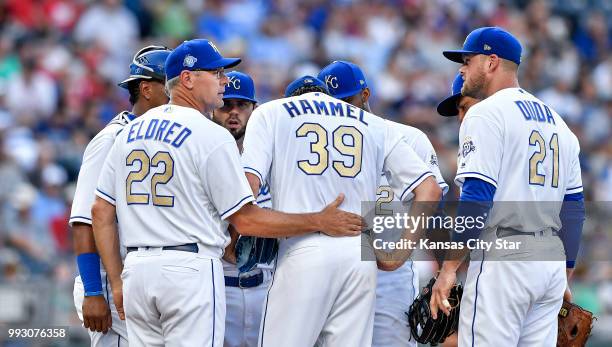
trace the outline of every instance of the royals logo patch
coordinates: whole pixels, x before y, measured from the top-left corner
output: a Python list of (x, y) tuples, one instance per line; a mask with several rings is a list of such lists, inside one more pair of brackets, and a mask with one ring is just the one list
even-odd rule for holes
[(430, 158), (430, 162), (429, 160), (430, 165), (434, 166), (438, 166), (438, 159), (436, 155), (434, 154), (432, 154)]
[(196, 58), (193, 56), (188, 54), (184, 59), (183, 64), (184, 67), (193, 67), (196, 62), (197, 62), (197, 58)]
[(464, 158), (470, 153), (476, 151), (476, 148), (471, 138), (470, 137), (466, 137), (462, 145), (461, 153)]

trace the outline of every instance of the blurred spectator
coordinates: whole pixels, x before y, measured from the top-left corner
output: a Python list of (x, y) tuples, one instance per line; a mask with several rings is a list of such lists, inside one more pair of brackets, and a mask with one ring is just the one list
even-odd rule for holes
[(133, 14), (124, 7), (119, 0), (102, 0), (96, 2), (84, 12), (78, 22), (74, 32), (74, 37), (77, 42), (89, 44), (94, 43), (101, 43), (103, 47), (113, 54), (133, 50), (134, 46), (139, 35), (139, 30), (138, 23)]
[(139, 25), (137, 20), (133, 14), (122, 5), (120, 0), (103, 0), (98, 1), (84, 12), (78, 22), (74, 32), (74, 37), (77, 42), (83, 44), (87, 47), (98, 47), (109, 53), (96, 66), (104, 76), (114, 81), (120, 80), (123, 76), (124, 72), (122, 68), (130, 59), (136, 46), (136, 41), (139, 36)]
[(35, 188), (28, 184), (21, 184), (14, 191), (9, 201), (3, 212), (4, 224), (6, 228), (6, 237), (8, 244), (12, 246), (18, 251), (22, 261), (31, 272), (36, 274), (45, 273), (50, 271), (50, 262), (55, 252), (55, 244), (49, 232), (49, 228), (34, 218), (32, 208), (37, 198), (37, 192)]
[(6, 104), (10, 112), (15, 116), (18, 123), (30, 126), (36, 124), (36, 122), (50, 117), (57, 108), (58, 97), (55, 83), (51, 78), (38, 69), (37, 62), (34, 57), (28, 57), (21, 61), (22, 70), (21, 74), (16, 75), (7, 82)]
[(63, 194), (63, 186), (67, 180), (67, 174), (63, 168), (53, 163), (44, 166), (41, 173), (41, 184), (42, 188), (38, 194), (32, 206), (32, 212), (33, 218), (43, 225), (49, 230), (51, 222), (54, 218), (60, 217), (64, 217), (66, 210)]

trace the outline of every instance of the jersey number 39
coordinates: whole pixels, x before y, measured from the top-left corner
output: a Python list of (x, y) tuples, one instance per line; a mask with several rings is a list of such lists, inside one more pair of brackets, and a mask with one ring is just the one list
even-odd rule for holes
[[(332, 142), (334, 149), (342, 155), (351, 158), (349, 162), (333, 160), (332, 165), (333, 169), (342, 177), (352, 178), (358, 175), (361, 171), (362, 159), (363, 135), (356, 127), (343, 125), (336, 128), (332, 133)], [(314, 136), (314, 140), (310, 142), (310, 151), (317, 156), (316, 161), (306, 160), (300, 160), (297, 162), (299, 169), (308, 175), (321, 175), (329, 166), (328, 132), (322, 125), (315, 123), (303, 123), (296, 131), (296, 138), (308, 137), (312, 133)], [(348, 138), (348, 143), (344, 141)]]
[[(148, 205), (150, 200), (150, 196), (152, 196), (152, 201), (154, 206), (170, 207), (174, 206), (174, 196), (160, 195), (157, 193), (158, 185), (163, 185), (168, 183), (173, 176), (174, 172), (174, 161), (168, 152), (159, 151), (151, 159), (144, 150), (133, 150), (126, 159), (126, 166), (136, 166), (135, 162), (139, 162), (139, 168), (131, 170), (126, 180), (126, 199), (128, 205), (135, 204)], [(150, 172), (152, 167), (158, 168), (163, 163), (163, 171), (153, 174), (150, 185), (150, 190), (151, 194), (147, 193), (136, 193), (132, 191), (132, 184), (135, 182), (141, 182), (146, 179)]]

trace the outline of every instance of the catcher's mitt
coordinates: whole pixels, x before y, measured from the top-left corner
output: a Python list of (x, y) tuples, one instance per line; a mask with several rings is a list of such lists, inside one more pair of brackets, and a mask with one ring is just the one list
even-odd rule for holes
[(591, 331), (594, 317), (592, 313), (570, 302), (564, 301), (558, 316), (558, 328), (557, 347), (584, 347)]
[(265, 238), (250, 236), (240, 236), (235, 247), (237, 266), (240, 273), (245, 273), (254, 269), (257, 264), (270, 264), (275, 259), (278, 249), (278, 243), (277, 239), (271, 238)]
[(430, 309), (430, 303), (432, 288), (436, 280), (432, 278), (412, 304), (407, 313), (411, 334), (419, 343), (435, 345), (443, 342), (449, 336), (457, 331), (458, 326), (460, 302), (463, 290), (461, 284), (456, 284), (451, 290), (448, 300), (451, 305), (450, 315), (448, 316), (443, 313), (439, 314), (437, 319), (433, 320)]

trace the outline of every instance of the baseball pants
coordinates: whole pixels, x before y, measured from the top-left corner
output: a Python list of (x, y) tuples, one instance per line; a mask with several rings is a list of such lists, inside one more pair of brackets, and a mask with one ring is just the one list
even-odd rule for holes
[(411, 338), (410, 330), (407, 326), (407, 318), (405, 312), (408, 312), (411, 304), (418, 293), (418, 275), (412, 261), (409, 260), (397, 270), (390, 272), (378, 271), (378, 278), (376, 292), (376, 299), (372, 347), (398, 347), (417, 346), (416, 339)]
[(300, 237), (290, 238), (281, 242), (277, 264), (266, 300), (260, 333), (260, 347), (290, 346), (295, 347), (330, 346), (371, 346), (372, 338), (377, 268), (375, 262), (361, 261), (361, 237), (332, 238), (318, 233)]
[(153, 248), (147, 249), (142, 248), (127, 254), (122, 275), (123, 283), (124, 307), (131, 346), (190, 346), (222, 347), (224, 338), (225, 306), (225, 289), (222, 265), (219, 259), (204, 253), (194, 253)]
[[(104, 296), (109, 304), (112, 318), (112, 326), (106, 334), (99, 332), (93, 332), (87, 328), (87, 330), (91, 340), (91, 347), (107, 347), (128, 346), (126, 322), (120, 319), (113, 301), (111, 288), (105, 272), (101, 272)], [(74, 303), (79, 318), (83, 323), (83, 316), (82, 307), (84, 299), (84, 287), (80, 275), (75, 278), (73, 293)]]
[[(461, 304), (458, 341), (459, 347), (470, 346), (498, 346), (502, 343), (507, 346), (537, 346), (556, 347), (558, 314), (562, 304), (567, 281), (564, 261), (512, 260), (498, 259), (487, 261), (487, 254), (482, 262), (483, 251), (478, 251), (481, 255), (479, 260), (472, 260), (469, 266)], [(549, 242), (562, 249), (561, 241), (556, 237)]]
[(226, 311), (224, 347), (256, 347), (258, 339), (263, 307), (271, 277), (270, 270), (262, 270), (264, 275), (264, 282), (258, 286), (250, 288), (244, 288), (225, 286), (226, 299)]

